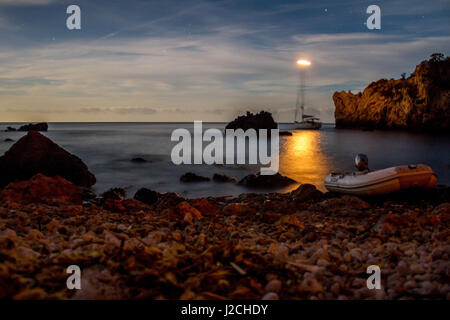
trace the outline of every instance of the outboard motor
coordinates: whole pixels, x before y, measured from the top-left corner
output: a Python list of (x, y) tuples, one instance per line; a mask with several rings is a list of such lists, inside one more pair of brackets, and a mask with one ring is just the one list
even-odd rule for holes
[(364, 154), (357, 154), (355, 158), (355, 165), (359, 172), (360, 171), (367, 171), (369, 170), (368, 165), (368, 157)]

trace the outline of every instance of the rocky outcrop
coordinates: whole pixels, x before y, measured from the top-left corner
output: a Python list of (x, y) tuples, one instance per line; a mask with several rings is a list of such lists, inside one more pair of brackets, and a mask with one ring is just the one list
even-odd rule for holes
[(101, 199), (102, 197), (103, 201), (110, 200), (124, 200), (126, 197), (126, 190), (123, 188), (112, 188), (101, 194)]
[(190, 172), (187, 173), (180, 177), (180, 181), (184, 183), (199, 182), (203, 182), (210, 181), (210, 178), (197, 175), (197, 174)]
[(37, 174), (29, 180), (11, 183), (4, 189), (0, 193), (0, 201), (9, 201), (23, 203), (39, 203), (62, 204), (66, 203), (77, 204), (81, 204), (83, 197), (83, 192), (81, 188), (73, 184), (65, 179), (58, 176), (54, 177), (48, 177), (41, 174)]
[(382, 79), (372, 83), (361, 93), (353, 94), (349, 92), (335, 92), (333, 96), (335, 107), (335, 120), (337, 128), (346, 128), (351, 127), (360, 128), (397, 129), (450, 131), (450, 57), (444, 59), (433, 59), (421, 62), (408, 79), (390, 80)]
[(29, 123), (31, 124), (24, 125), (16, 129), (12, 127), (7, 127), (7, 131), (48, 131), (48, 124), (46, 123), (39, 123), (35, 124)]
[[(242, 129), (245, 131), (249, 129), (254, 129), (258, 132), (259, 129), (277, 129), (278, 127), (277, 123), (274, 120), (271, 113), (263, 111), (259, 112), (261, 113), (254, 114), (250, 112), (247, 112), (246, 115), (237, 117), (236, 119), (229, 123), (227, 125), (225, 129)], [(270, 134), (270, 130), (268, 133)]]
[(301, 184), (297, 189), (291, 192), (291, 196), (294, 201), (298, 202), (302, 202), (312, 200), (316, 200), (320, 199), (323, 195), (323, 193), (317, 189), (314, 185), (310, 184)]
[(222, 174), (215, 173), (213, 176), (213, 181), (223, 183), (231, 182), (232, 183), (237, 182), (237, 179), (233, 177), (232, 177)]
[(0, 187), (4, 187), (11, 182), (29, 179), (36, 174), (41, 173), (49, 177), (60, 176), (70, 181), (79, 186), (89, 187), (96, 183), (96, 177), (90, 172), (87, 167), (79, 158), (63, 149), (46, 137), (35, 131), (30, 131), (10, 148), (0, 159)]
[(152, 205), (157, 202), (160, 196), (161, 195), (157, 192), (146, 188), (142, 188), (138, 190), (134, 196), (134, 199), (147, 204)]
[(297, 182), (290, 178), (277, 173), (274, 175), (263, 175), (259, 174), (252, 174), (248, 175), (239, 181), (239, 184), (251, 188), (279, 188), (288, 186)]
[(147, 163), (148, 161), (141, 157), (135, 157), (137, 158), (133, 158), (132, 157), (131, 162), (136, 163)]

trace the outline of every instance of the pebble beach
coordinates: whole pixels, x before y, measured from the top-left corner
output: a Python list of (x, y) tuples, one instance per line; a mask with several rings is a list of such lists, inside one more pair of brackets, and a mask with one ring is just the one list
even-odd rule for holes
[[(100, 196), (89, 194), (63, 178), (49, 178), (39, 174), (28, 181), (11, 184), (0, 192), (0, 298), (17, 299), (450, 299), (449, 262), (450, 247), (449, 243), (450, 191), (448, 186), (426, 191), (412, 191), (387, 197), (367, 199), (320, 192), (312, 185), (304, 184), (290, 193), (248, 193), (235, 197), (216, 197), (185, 199), (174, 193), (157, 194), (151, 205), (125, 196), (115, 189)], [(82, 273), (82, 290), (68, 290), (66, 267), (78, 264)], [(366, 283), (368, 276), (366, 270), (369, 265), (378, 265), (381, 271), (382, 287), (378, 290), (368, 290)]]

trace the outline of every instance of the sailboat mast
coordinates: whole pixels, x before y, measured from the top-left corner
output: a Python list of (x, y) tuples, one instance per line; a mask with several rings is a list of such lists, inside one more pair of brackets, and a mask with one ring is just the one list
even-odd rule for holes
[(301, 118), (302, 122), (304, 118), (304, 107), (305, 89), (305, 71), (304, 69), (300, 69), (300, 87), (301, 105)]
[(300, 106), (301, 92), (301, 76), (300, 74), (299, 82), (297, 90), (296, 104), (295, 109), (295, 115), (294, 122), (297, 122), (298, 118), (298, 114), (300, 110)]
[(305, 90), (305, 79), (306, 67), (311, 65), (311, 61), (304, 59), (300, 59), (296, 61), (300, 68), (299, 71), (299, 84), (297, 94), (296, 108), (295, 117), (295, 122), (298, 122), (297, 121), (299, 110), (301, 111), (301, 121), (303, 121), (305, 117), (304, 112)]
[(304, 105), (305, 85), (305, 72), (302, 68), (299, 71), (299, 84), (297, 92), (296, 106), (295, 115), (294, 121), (297, 122), (298, 118), (299, 111), (301, 111), (301, 121), (303, 121), (304, 115)]

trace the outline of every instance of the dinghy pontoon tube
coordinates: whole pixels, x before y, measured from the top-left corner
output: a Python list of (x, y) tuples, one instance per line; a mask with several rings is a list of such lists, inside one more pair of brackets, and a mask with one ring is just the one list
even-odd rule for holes
[(326, 177), (324, 185), (329, 191), (357, 195), (380, 195), (414, 187), (431, 188), (436, 186), (437, 180), (436, 175), (430, 167), (422, 164), (417, 165), (399, 166), (380, 170), (349, 173), (332, 173)]

